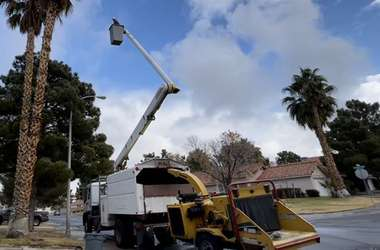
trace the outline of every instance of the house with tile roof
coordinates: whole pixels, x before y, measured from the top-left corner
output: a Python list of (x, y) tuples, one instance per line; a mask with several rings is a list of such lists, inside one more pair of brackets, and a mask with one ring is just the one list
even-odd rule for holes
[[(327, 186), (328, 176), (327, 178), (325, 167), (320, 160), (318, 156), (310, 158), (304, 159), (300, 162), (278, 165), (267, 167), (255, 164), (241, 168), (234, 178), (232, 182), (263, 180), (271, 180), (275, 185), (276, 189), (289, 191), (300, 194), (312, 189), (317, 190), (321, 196), (331, 196), (331, 192)], [(195, 174), (203, 181), (210, 192), (223, 192), (223, 187), (217, 183), (217, 181), (207, 174), (202, 172), (195, 172)]]
[(314, 157), (303, 160), (299, 162), (279, 165), (270, 167), (265, 169), (257, 179), (258, 180), (270, 180), (274, 183), (276, 188), (280, 190), (296, 190), (303, 193), (306, 193), (306, 190), (311, 190), (313, 189), (318, 191), (320, 196), (331, 196), (331, 192), (327, 185), (328, 179), (325, 167), (319, 159), (319, 158)]

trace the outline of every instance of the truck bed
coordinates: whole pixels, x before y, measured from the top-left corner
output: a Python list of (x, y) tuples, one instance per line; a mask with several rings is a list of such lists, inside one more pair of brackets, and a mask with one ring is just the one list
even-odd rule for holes
[(178, 193), (188, 193), (192, 192), (191, 186), (180, 179), (178, 179), (167, 173), (167, 168), (146, 168), (136, 169), (127, 169), (113, 174), (107, 177), (107, 193), (108, 211), (109, 215), (115, 214), (132, 215), (142, 215), (150, 213), (167, 213), (167, 204), (172, 204), (176, 202)]

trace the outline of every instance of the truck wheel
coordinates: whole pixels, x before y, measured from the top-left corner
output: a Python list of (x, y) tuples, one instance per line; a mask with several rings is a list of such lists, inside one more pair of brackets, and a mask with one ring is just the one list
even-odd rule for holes
[(34, 226), (39, 226), (41, 223), (41, 219), (39, 217), (35, 217), (33, 223)]
[(3, 222), (4, 221), (2, 216), (0, 216), (0, 226)]
[(140, 230), (136, 232), (138, 241), (137, 242), (137, 249), (140, 250), (148, 250), (155, 249), (154, 234), (152, 230), (143, 226)]
[(198, 250), (221, 250), (224, 248), (222, 248), (220, 240), (216, 237), (209, 234), (201, 234), (197, 236), (196, 245)]
[(135, 245), (135, 237), (133, 231), (133, 223), (130, 221), (123, 220), (119, 218), (120, 219), (116, 219), (114, 231), (114, 235), (116, 244), (119, 248), (123, 248), (132, 247)]
[(84, 229), (85, 233), (92, 233), (92, 221), (88, 219), (88, 216), (84, 222)]
[(156, 227), (158, 228), (154, 228), (154, 233), (160, 244), (160, 246), (169, 246), (173, 244), (174, 242), (174, 241), (173, 237), (172, 237), (169, 229), (164, 227)]
[(83, 221), (84, 232), (87, 233), (91, 233), (92, 231), (92, 220), (93, 219), (89, 218), (89, 213), (87, 212), (86, 211), (83, 215), (82, 219)]

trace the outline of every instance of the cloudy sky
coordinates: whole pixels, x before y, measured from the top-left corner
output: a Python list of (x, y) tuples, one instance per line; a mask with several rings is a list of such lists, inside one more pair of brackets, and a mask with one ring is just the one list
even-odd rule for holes
[[(335, 94), (341, 106), (349, 98), (358, 98), (368, 101), (380, 101), (380, 37), (379, 32), (380, 0), (218, 0), (140, 0), (136, 1), (114, 0), (74, 0), (74, 12), (58, 26), (53, 38), (52, 58), (64, 61), (85, 81), (91, 82), (99, 95), (106, 95), (107, 99), (97, 103), (102, 112), (100, 131), (107, 135), (109, 143), (115, 147), (114, 158), (126, 141), (162, 81), (132, 45), (126, 42), (120, 48), (109, 45), (108, 28), (112, 17), (117, 17), (154, 56), (181, 88), (181, 92), (168, 98), (158, 113), (155, 120), (132, 151), (130, 164), (139, 161), (144, 152), (160, 152), (162, 147), (172, 152), (185, 153), (187, 137), (196, 136), (205, 141), (212, 139), (228, 129), (240, 132), (261, 147), (264, 155), (273, 159), (280, 150), (291, 150), (303, 156), (315, 156), (321, 152), (318, 142), (312, 133), (299, 127), (289, 117), (281, 103), (281, 89), (290, 83), (292, 74), (297, 73), (299, 67), (318, 67), (331, 83), (337, 87)], [(22, 53), (25, 46), (25, 38), (7, 27), (3, 12), (0, 16), (0, 75), (7, 72), (15, 55)]]

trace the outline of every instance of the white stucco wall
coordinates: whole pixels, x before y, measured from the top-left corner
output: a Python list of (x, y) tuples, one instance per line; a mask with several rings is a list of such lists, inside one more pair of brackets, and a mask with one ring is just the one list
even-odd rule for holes
[(297, 178), (291, 178), (280, 180), (275, 180), (273, 181), (277, 189), (278, 188), (299, 188), (304, 192), (308, 189), (314, 189), (314, 187), (310, 177), (299, 177)]
[[(303, 177), (291, 178), (279, 180), (275, 180), (273, 181), (277, 189), (278, 188), (300, 188), (305, 194), (307, 189), (311, 189), (319, 190), (320, 196), (331, 196), (331, 193), (329, 189), (324, 187), (321, 183), (326, 183), (326, 176), (318, 169), (316, 169), (311, 176)], [(216, 185), (207, 185), (206, 187), (209, 192), (212, 193), (216, 192), (217, 193), (223, 192), (223, 188), (219, 187)], [(255, 180), (263, 171), (257, 171), (260, 172), (255, 174), (255, 178), (249, 178)]]
[(307, 189), (314, 189), (319, 191), (321, 197), (322, 196), (331, 196), (330, 190), (326, 188), (321, 185), (321, 181), (323, 184), (326, 180), (326, 178), (322, 172), (318, 169), (316, 169), (313, 174), (312, 176), (303, 177), (291, 178), (280, 180), (275, 180), (273, 181), (277, 189), (278, 188), (300, 188), (305, 194)]
[(311, 177), (312, 182), (314, 187), (314, 189), (318, 190), (320, 194), (320, 196), (331, 196), (331, 192), (329, 188), (323, 186), (326, 184), (327, 179), (325, 175), (318, 169), (316, 169), (313, 173)]
[(207, 185), (206, 187), (209, 193), (212, 193), (219, 192), (216, 185)]

